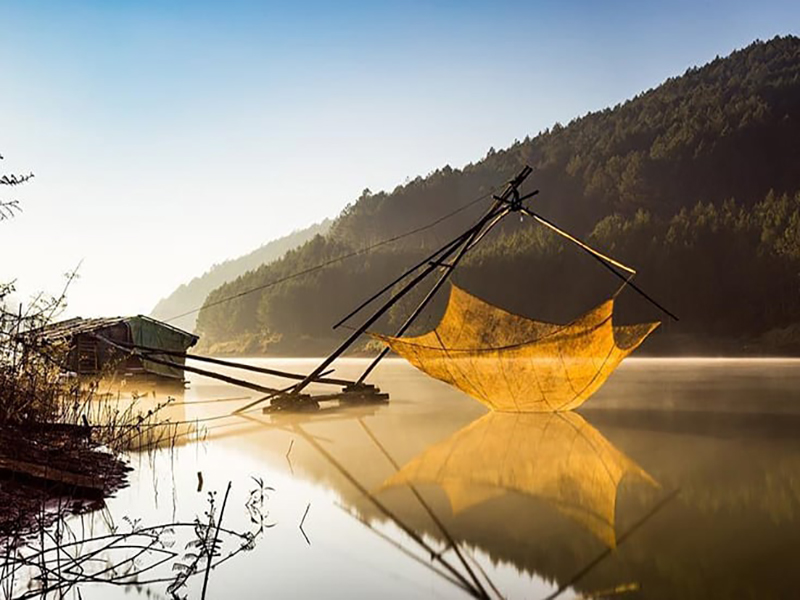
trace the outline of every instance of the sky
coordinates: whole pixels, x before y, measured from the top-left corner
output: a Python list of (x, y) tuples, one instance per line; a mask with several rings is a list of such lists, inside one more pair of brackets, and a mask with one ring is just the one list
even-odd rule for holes
[(159, 299), (220, 261), (242, 255), (275, 238), (336, 214), (365, 189), (386, 190), (448, 164), (455, 168), (481, 159), (490, 147), (501, 148), (553, 125), (619, 103), (673, 76), (760, 39), (800, 32), (800, 2), (785, 2), (489, 2), (338, 2), (80, 1), (0, 0), (0, 156), (0, 173), (35, 173), (28, 185), (0, 190), (0, 200), (18, 200), (24, 210), (12, 220), (0, 222), (0, 281), (16, 280), (18, 302), (40, 291), (57, 294), (63, 286), (65, 273), (80, 265), (78, 278), (70, 285), (66, 316), (105, 316), (148, 313)]

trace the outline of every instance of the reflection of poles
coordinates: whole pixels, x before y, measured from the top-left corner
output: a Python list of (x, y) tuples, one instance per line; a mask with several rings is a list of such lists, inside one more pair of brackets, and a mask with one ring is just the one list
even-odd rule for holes
[[(415, 497), (448, 542), (448, 544), (454, 551), (476, 585), (483, 590), (479, 580), (465, 559), (460, 550), (458, 545), (447, 529), (435, 513), (425, 501), (415, 486), (409, 483), (408, 486)], [(358, 422), (369, 437), (398, 473), (401, 468), (368, 427), (362, 418), (358, 418)], [(502, 598), (503, 596), (484, 572), (483, 574), (497, 595)]]
[[(648, 521), (670, 502), (676, 498), (680, 491), (680, 488), (674, 490), (663, 498), (655, 505), (641, 518), (635, 523), (622, 535), (617, 538), (617, 549), (631, 535)], [(552, 594), (547, 596), (545, 600), (553, 600), (562, 594), (569, 588), (573, 586), (605, 559), (613, 553), (614, 549), (607, 548), (577, 573), (567, 582), (563, 584)]]
[(307, 433), (300, 425), (295, 425), (294, 430), (319, 452), (332, 465), (362, 494), (371, 501), (376, 508), (405, 532), (412, 540), (429, 553), (432, 559), (437, 561), (458, 580), (459, 586), (474, 597), (486, 599), (490, 597), (476, 580), (477, 586), (467, 580), (462, 573), (457, 570), (428, 544), (412, 529), (398, 518), (391, 510), (378, 500), (313, 437)]
[(408, 557), (429, 570), (458, 587), (466, 590), (462, 583), (452, 577), (445, 572), (430, 564), (411, 552), (401, 544), (396, 541), (376, 528), (365, 519), (358, 515), (353, 513), (342, 505), (337, 503), (337, 507), (360, 523), (381, 539), (388, 543)]

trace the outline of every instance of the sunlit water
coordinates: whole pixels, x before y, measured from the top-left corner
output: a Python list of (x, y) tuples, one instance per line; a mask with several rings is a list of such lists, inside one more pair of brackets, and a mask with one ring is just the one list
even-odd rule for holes
[[(208, 421), (203, 441), (182, 440), (175, 448), (131, 458), (135, 471), (130, 486), (108, 501), (107, 511), (83, 517), (81, 526), (100, 533), (112, 522), (124, 529), (127, 517), (143, 526), (203, 516), (209, 491), (216, 491), (218, 503), (230, 481), (232, 488), (223, 523), (241, 531), (253, 526), (243, 505), (257, 477), (272, 488), (263, 508), (268, 526), (252, 551), (239, 554), (210, 573), (208, 598), (318, 597), (335, 598), (465, 597), (467, 592), (441, 574), (449, 571), (403, 529), (410, 530), (467, 579), (471, 577), (446, 539), (452, 538), (487, 594), (518, 598), (621, 596), (651, 598), (796, 598), (800, 575), (800, 360), (628, 360), (601, 390), (572, 418), (489, 415), (480, 403), (420, 373), (400, 360), (386, 360), (371, 379), (392, 396), (387, 405), (322, 411), (314, 414), (269, 416), (256, 412)], [(259, 397), (255, 393), (195, 376), (179, 404), (168, 409), (171, 420), (187, 421), (221, 417)], [(166, 582), (143, 586), (82, 585), (82, 598), (146, 596), (167, 597)], [(306, 373), (316, 364), (313, 360), (251, 359), (249, 363)], [(355, 359), (338, 362), (336, 376), (353, 377), (368, 363)], [(198, 598), (203, 576), (193, 578), (182, 592)], [(269, 377), (251, 376), (268, 386), (279, 383)]]

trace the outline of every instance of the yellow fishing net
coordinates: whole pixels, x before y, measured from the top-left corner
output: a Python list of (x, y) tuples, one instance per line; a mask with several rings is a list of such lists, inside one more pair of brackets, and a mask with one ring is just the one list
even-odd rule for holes
[(577, 522), (610, 547), (616, 546), (615, 519), (617, 492), (623, 477), (630, 476), (654, 486), (658, 485), (645, 471), (615, 447), (597, 430), (576, 413), (542, 414), (506, 414), (494, 412), (484, 416), (411, 461), (383, 484), (382, 489), (402, 485), (436, 484), (444, 490), (455, 513), (507, 492), (523, 493), (542, 499), (567, 517)]
[(612, 319), (614, 300), (609, 300), (566, 325), (558, 325), (534, 320), (510, 313), (452, 286), (447, 309), (440, 323), (433, 331), (417, 337), (396, 337), (373, 334), (416, 367), (431, 376), (453, 385), (495, 410), (511, 412), (547, 412), (571, 410), (581, 405), (603, 384), (622, 360), (644, 341), (660, 323), (650, 323), (628, 326), (613, 326)]

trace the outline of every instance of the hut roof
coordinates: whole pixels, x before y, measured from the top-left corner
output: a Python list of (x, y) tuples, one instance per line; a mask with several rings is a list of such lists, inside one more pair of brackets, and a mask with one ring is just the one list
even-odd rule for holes
[(127, 316), (92, 318), (85, 319), (78, 317), (50, 324), (38, 329), (27, 332), (27, 335), (46, 343), (54, 343), (68, 340), (73, 337), (80, 334), (96, 332), (121, 323), (129, 324), (136, 322), (152, 327), (162, 328), (171, 332), (187, 338), (187, 346), (192, 346), (198, 341), (199, 337), (169, 324), (143, 315)]

